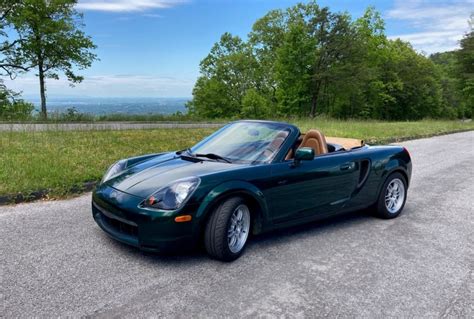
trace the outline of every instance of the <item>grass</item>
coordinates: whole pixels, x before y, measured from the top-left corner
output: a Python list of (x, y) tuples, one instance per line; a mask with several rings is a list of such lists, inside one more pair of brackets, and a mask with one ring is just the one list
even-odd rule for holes
[(353, 120), (349, 121), (321, 118), (317, 118), (313, 120), (299, 120), (291, 121), (295, 124), (304, 132), (311, 128), (319, 128), (326, 136), (341, 137), (345, 137), (362, 139), (369, 144), (381, 144), (410, 139), (426, 137), (466, 130), (474, 130), (474, 121), (466, 122), (450, 120), (427, 120), (408, 122), (384, 122), (372, 120), (373, 121), (361, 121)]
[[(96, 131), (0, 132), (0, 196), (15, 194), (28, 194), (42, 189), (49, 197), (62, 198), (78, 191), (85, 182), (98, 181), (108, 166), (118, 159), (142, 154), (181, 149), (192, 145), (211, 133), (215, 129), (154, 129), (150, 130)], [(310, 128), (318, 128), (328, 136), (351, 137), (364, 139), (369, 143), (374, 144), (435, 135), (464, 130), (474, 130), (474, 122), (444, 121), (393, 122), (361, 121), (345, 121), (326, 119), (317, 119), (313, 120), (290, 120), (304, 131)]]
[(143, 154), (182, 149), (195, 143), (213, 131), (212, 129), (195, 129), (191, 130), (177, 129), (158, 129), (156, 130), (101, 131), (70, 131), (64, 132), (58, 131), (36, 132), (0, 132), (0, 195), (22, 193), (27, 194), (35, 191), (48, 189), (51, 197), (63, 197), (69, 194), (72, 189), (80, 187), (86, 181), (98, 181), (108, 166), (118, 159)]

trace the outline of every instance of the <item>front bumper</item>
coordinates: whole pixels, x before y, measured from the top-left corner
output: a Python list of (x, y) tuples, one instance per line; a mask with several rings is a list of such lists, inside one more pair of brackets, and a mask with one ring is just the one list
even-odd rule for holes
[[(197, 242), (199, 231), (197, 224), (194, 220), (186, 223), (175, 223), (174, 217), (185, 213), (179, 211), (175, 212), (157, 211), (151, 211), (137, 207), (143, 199), (117, 190), (107, 186), (103, 186), (94, 192), (92, 200), (92, 214), (94, 219), (101, 229), (114, 239), (121, 242), (138, 248), (145, 251), (160, 252), (172, 252), (174, 251), (193, 248)], [(194, 215), (186, 205), (181, 211), (186, 209), (186, 214)]]

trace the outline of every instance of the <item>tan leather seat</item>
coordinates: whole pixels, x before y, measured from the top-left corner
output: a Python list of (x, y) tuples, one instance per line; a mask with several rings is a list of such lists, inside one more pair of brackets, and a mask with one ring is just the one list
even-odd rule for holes
[(314, 149), (315, 155), (319, 155), (328, 153), (328, 150), (326, 141), (324, 136), (320, 131), (311, 129), (304, 136), (299, 148), (304, 147), (310, 147)]
[[(305, 134), (301, 134), (296, 144), (297, 148), (306, 147), (310, 147), (314, 149), (315, 155), (319, 155), (328, 153), (327, 143), (325, 137), (320, 131), (312, 129)], [(291, 160), (294, 156), (293, 149), (290, 149), (285, 159), (286, 160)]]

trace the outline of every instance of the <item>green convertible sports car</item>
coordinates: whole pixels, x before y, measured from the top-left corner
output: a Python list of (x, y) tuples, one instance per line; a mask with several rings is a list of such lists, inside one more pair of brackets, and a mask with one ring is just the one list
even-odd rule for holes
[(99, 226), (114, 239), (147, 251), (161, 252), (193, 247), (203, 242), (208, 254), (219, 260), (230, 261), (239, 257), (244, 250), (250, 235), (307, 222), (344, 212), (369, 208), (383, 218), (394, 218), (400, 214), (405, 203), (412, 170), (410, 155), (405, 148), (398, 146), (367, 146), (361, 140), (325, 137), (319, 130), (310, 130), (304, 134), (295, 126), (285, 123), (265, 121), (238, 121), (226, 125), (191, 148), (179, 151), (147, 155), (121, 160), (111, 166), (94, 192), (92, 200), (93, 217)]

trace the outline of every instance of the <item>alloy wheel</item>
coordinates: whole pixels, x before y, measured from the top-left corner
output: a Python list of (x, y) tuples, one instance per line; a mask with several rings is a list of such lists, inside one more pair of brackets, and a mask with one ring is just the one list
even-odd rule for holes
[(230, 224), (227, 233), (228, 244), (229, 250), (233, 253), (238, 253), (244, 246), (247, 240), (249, 232), (250, 226), (250, 213), (249, 209), (246, 205), (242, 204), (236, 208), (231, 216), (230, 220)]
[(403, 182), (399, 178), (395, 178), (388, 184), (385, 195), (385, 206), (388, 212), (392, 214), (396, 213), (400, 210), (403, 205), (405, 196), (405, 187)]

